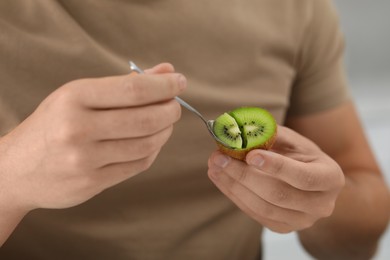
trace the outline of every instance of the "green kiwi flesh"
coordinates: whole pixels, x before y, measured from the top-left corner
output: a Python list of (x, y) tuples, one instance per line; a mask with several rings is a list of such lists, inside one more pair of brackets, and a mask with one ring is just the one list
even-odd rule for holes
[(224, 143), (228, 145), (233, 148), (237, 149), (241, 148), (243, 144), (243, 140), (242, 138), (240, 129), (236, 121), (232, 116), (227, 113), (224, 113), (215, 120), (213, 127), (213, 131), (216, 136)]
[(263, 109), (255, 107), (244, 107), (233, 110), (229, 113), (236, 121), (242, 131), (243, 145), (241, 148), (249, 148), (261, 145), (274, 135), (276, 128), (276, 124), (274, 119), (272, 115), (267, 111)]
[(248, 151), (256, 148), (263, 149), (269, 149), (272, 145), (276, 136), (277, 129), (277, 125), (275, 120), (271, 113), (264, 109), (256, 107), (241, 107), (223, 114), (215, 120), (213, 130), (217, 137), (231, 148), (227, 148), (219, 144), (220, 150), (235, 158), (243, 160)]

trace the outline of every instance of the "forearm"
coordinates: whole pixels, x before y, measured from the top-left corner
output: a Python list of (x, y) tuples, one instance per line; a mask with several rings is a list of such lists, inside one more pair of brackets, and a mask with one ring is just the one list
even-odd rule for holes
[(361, 259), (370, 259), (376, 250), (378, 243), (380, 237), (386, 228), (389, 220), (390, 206), (390, 197), (389, 192), (380, 175), (357, 171), (348, 173), (346, 179), (346, 184), (339, 197), (333, 214), (328, 218), (318, 221), (315, 225), (308, 229), (299, 232), (299, 237), (303, 246), (317, 259), (352, 259), (356, 260)]

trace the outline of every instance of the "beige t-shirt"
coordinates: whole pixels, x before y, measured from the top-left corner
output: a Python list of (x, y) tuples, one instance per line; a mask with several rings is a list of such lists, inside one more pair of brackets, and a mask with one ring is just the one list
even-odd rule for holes
[[(161, 62), (170, 62), (188, 78), (188, 88), (182, 97), (211, 119), (224, 112), (239, 106), (259, 106), (269, 109), (282, 125), (287, 114), (302, 115), (324, 110), (344, 102), (348, 96), (342, 68), (343, 39), (339, 29), (336, 13), (329, 0), (216, 0), (212, 1), (130, 0), (69, 0), (65, 1), (41, 0), (34, 1), (15, 0), (0, 2), (0, 134), (4, 135), (29, 115), (46, 96), (66, 82), (80, 78), (125, 74), (129, 72), (127, 61), (131, 59), (144, 69)], [(242, 213), (232, 202), (219, 192), (207, 177), (207, 158), (216, 147), (202, 122), (190, 112), (183, 110), (182, 119), (176, 124), (173, 135), (150, 170), (107, 190), (85, 203), (76, 207), (61, 210), (39, 209), (27, 215), (0, 251), (0, 259), (250, 259), (257, 259), (261, 254), (260, 236), (261, 226)]]

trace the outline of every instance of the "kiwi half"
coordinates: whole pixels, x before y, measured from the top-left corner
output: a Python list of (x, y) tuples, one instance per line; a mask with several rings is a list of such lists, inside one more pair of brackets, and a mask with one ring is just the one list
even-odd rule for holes
[(229, 112), (222, 114), (214, 121), (213, 132), (221, 141), (230, 146), (229, 148), (217, 142), (219, 149), (224, 153), (234, 158), (244, 161), (248, 152), (254, 149), (270, 149), (272, 146), (276, 138), (277, 129), (277, 125), (275, 120), (271, 113), (264, 109), (256, 107), (240, 107)]

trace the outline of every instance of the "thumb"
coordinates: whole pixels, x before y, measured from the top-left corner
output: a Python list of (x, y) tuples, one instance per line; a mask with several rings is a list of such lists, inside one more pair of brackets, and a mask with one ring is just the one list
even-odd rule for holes
[(278, 126), (277, 135), (276, 139), (274, 144), (270, 150), (271, 151), (284, 155), (294, 154), (298, 153), (305, 154), (309, 154), (315, 152), (319, 150), (318, 146), (312, 141), (291, 129), (283, 126)]

